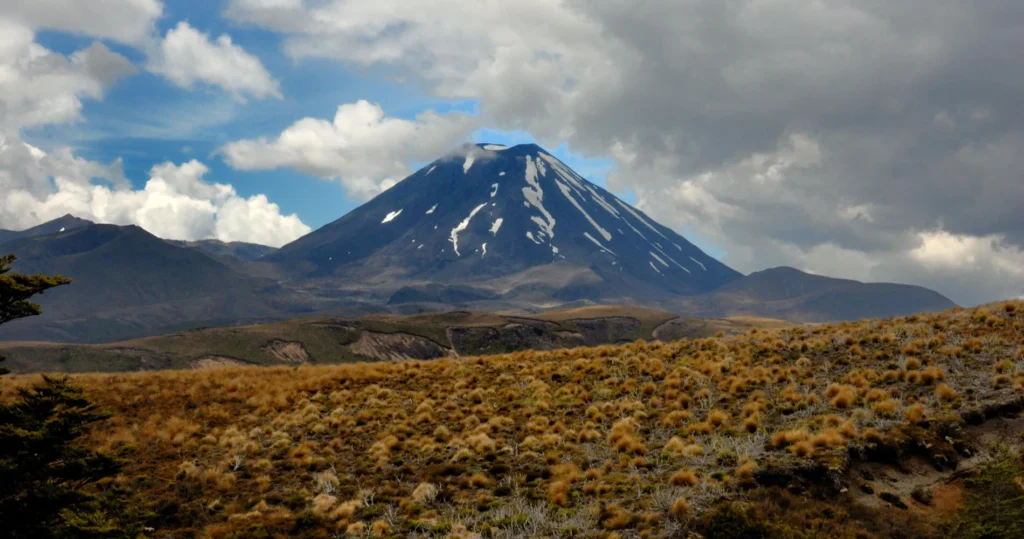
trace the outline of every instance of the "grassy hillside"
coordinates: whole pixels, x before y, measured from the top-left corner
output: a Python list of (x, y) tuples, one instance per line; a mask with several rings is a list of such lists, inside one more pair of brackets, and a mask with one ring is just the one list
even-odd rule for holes
[[(250, 537), (278, 536), (473, 537), (687, 537), (1019, 537), (1023, 467), (1020, 455), (1024, 382), (1024, 302), (929, 315), (747, 333), (727, 337), (440, 360), (73, 376), (114, 416), (93, 433), (95, 446), (134, 452), (118, 482), (133, 491), (135, 506), (149, 508), (155, 536)], [(0, 378), (0, 400), (37, 376)]]
[(681, 318), (666, 312), (634, 307), (592, 307), (546, 313), (533, 317), (525, 317), (461, 311), (406, 316), (389, 314), (370, 315), (354, 319), (312, 318), (256, 325), (203, 329), (101, 345), (0, 342), (0, 353), (8, 356), (7, 366), (15, 372), (107, 372), (190, 368), (232, 365), (332, 364), (379, 360), (430, 359), (452, 355), (474, 355), (533, 349), (551, 349), (584, 345), (611, 344), (651, 339), (657, 328), (659, 340), (683, 336), (711, 336), (719, 332), (740, 332), (756, 326), (767, 327), (781, 322), (766, 320), (708, 320)]

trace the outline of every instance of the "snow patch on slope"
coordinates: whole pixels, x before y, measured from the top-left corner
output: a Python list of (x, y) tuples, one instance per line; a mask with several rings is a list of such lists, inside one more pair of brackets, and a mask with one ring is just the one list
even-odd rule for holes
[(542, 216), (531, 216), (531, 220), (537, 224), (547, 236), (550, 240), (554, 238), (553, 229), (555, 225), (555, 220), (543, 205), (543, 191), (537, 178), (538, 170), (537, 165), (540, 161), (534, 161), (530, 156), (526, 156), (526, 164), (525, 179), (528, 185), (522, 189), (525, 200), (524, 204), (528, 207), (532, 206), (541, 212)]
[(503, 222), (503, 218), (498, 217), (492, 224), (489, 230), (493, 235), (496, 235), (500, 228)]
[(654, 269), (657, 273), (662, 274), (660, 270), (656, 267), (652, 261), (648, 261), (653, 270)]
[(554, 157), (546, 154), (540, 154), (540, 158), (548, 162), (558, 175), (572, 185), (581, 196), (582, 194), (583, 184), (578, 179), (571, 169), (570, 169)]
[(618, 205), (622, 207), (635, 218), (656, 233), (666, 239), (669, 239), (649, 223), (641, 216), (628, 205), (624, 203), (616, 198), (615, 201)]
[(621, 219), (621, 217), (617, 210), (613, 207), (595, 190), (588, 185), (585, 185), (586, 189), (590, 192), (594, 201), (609, 213), (615, 217)]
[(498, 191), (499, 185), (498, 183), (494, 183), (493, 185), (492, 183), (492, 190), (489, 197), (493, 198), (496, 196)]
[(486, 206), (486, 203), (476, 206), (467, 217), (459, 223), (459, 225), (452, 229), (450, 235), (450, 240), (453, 244), (456, 255), (461, 256), (458, 250), (458, 234), (467, 228), (473, 216)]
[(428, 175), (433, 172), (436, 168), (436, 166), (432, 166), (428, 171), (426, 174)]
[(402, 209), (388, 213), (381, 222), (382, 225), (391, 221), (397, 217), (402, 213)]
[[(685, 271), (689, 274), (692, 274), (689, 269), (684, 266), (675, 260), (663, 250), (661, 246), (655, 241), (654, 245), (657, 250), (666, 258), (674, 264), (681, 269)], [(661, 261), (661, 258), (656, 256), (653, 252), (650, 253)], [(664, 261), (661, 262), (664, 264)]]
[(653, 252), (649, 252), (652, 257), (664, 266), (666, 267), (670, 266), (667, 263), (656, 254)]
[(602, 245), (597, 239), (592, 236), (587, 232), (584, 232), (584, 236), (591, 241), (597, 245), (601, 250), (609, 253), (613, 255), (618, 256), (614, 252)]
[(556, 184), (562, 193), (583, 215), (599, 233), (603, 236), (606, 241), (610, 241), (612, 236), (609, 232), (604, 229), (586, 212), (580, 203), (576, 201), (566, 184), (556, 180)]
[(467, 155), (463, 165), (464, 174), (467, 174), (469, 169), (471, 168), (475, 160), (475, 156), (471, 153)]
[(702, 270), (707, 271), (705, 265), (692, 257), (689, 257), (692, 261), (699, 265), (702, 269)]
[(430, 208), (430, 209), (425, 212), (426, 215), (432, 214), (436, 209), (437, 207), (437, 203)]

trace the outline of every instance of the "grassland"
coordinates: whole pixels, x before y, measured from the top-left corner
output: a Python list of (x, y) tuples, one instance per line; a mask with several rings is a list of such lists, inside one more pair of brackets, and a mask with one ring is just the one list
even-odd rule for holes
[[(1024, 403), (1024, 302), (1013, 302), (976, 309), (843, 324), (750, 331), (741, 335), (427, 361), (75, 375), (91, 396), (115, 415), (92, 434), (92, 445), (133, 455), (117, 482), (134, 492), (133, 504), (153, 512), (148, 521), (155, 537), (343, 537), (688, 537), (1013, 537), (1024, 483), (1018, 415)], [(897, 470), (919, 466), (936, 480), (901, 492)], [(0, 399), (13, 399), (14, 389), (37, 379), (29, 375), (0, 378)]]

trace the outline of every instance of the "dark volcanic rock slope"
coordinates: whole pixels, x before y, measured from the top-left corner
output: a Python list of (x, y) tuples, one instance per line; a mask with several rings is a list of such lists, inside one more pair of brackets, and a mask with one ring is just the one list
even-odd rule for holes
[[(307, 277), (340, 277), (364, 281), (459, 283), (493, 280), (533, 270), (530, 287), (542, 287), (546, 266), (553, 281), (565, 275), (584, 274), (587, 279), (563, 281), (544, 291), (562, 300), (624, 296), (654, 298), (670, 294), (698, 294), (734, 280), (742, 276), (706, 254), (679, 235), (584, 178), (538, 146), (530, 144), (511, 147), (485, 144), (464, 147), (461, 151), (435, 161), (349, 214), (286, 246), (269, 257)], [(503, 293), (516, 292), (511, 284)]]

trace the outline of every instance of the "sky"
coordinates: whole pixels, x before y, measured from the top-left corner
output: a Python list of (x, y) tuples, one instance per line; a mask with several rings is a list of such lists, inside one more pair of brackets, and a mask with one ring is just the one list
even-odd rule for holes
[(428, 0), (416, 9), (400, 0), (213, 0), (206, 2), (143, 0), (8, 0), (0, 4), (0, 228), (22, 229), (69, 213), (98, 222), (138, 225), (161, 237), (284, 244), (345, 214), (422, 166), (467, 142), (540, 143), (577, 170), (743, 273), (781, 265), (836, 277), (927, 285), (965, 306), (1024, 295), (1024, 59), (1024, 5), (1018, 0), (963, 2), (956, 0), (651, 0), (639, 3), (614, 0)]

